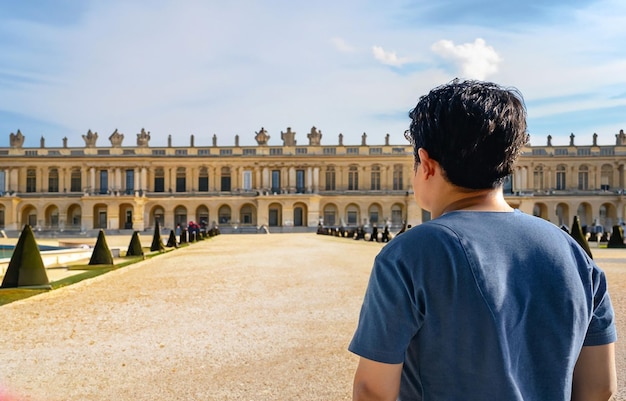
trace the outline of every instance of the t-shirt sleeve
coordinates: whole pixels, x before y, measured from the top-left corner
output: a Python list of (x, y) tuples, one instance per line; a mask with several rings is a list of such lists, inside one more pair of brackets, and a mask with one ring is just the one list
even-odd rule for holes
[(394, 252), (385, 252), (378, 255), (375, 260), (359, 317), (359, 321), (356, 331), (348, 348), (351, 352), (368, 359), (384, 363), (396, 364), (404, 362), (405, 353), (411, 339), (417, 332), (422, 320), (416, 306), (414, 283), (409, 279), (410, 271), (398, 259), (393, 256)]
[(603, 345), (615, 342), (617, 337), (614, 312), (608, 290), (607, 281), (606, 277), (603, 271), (595, 266), (592, 274), (593, 284), (593, 310), (591, 320), (583, 345), (588, 346)]

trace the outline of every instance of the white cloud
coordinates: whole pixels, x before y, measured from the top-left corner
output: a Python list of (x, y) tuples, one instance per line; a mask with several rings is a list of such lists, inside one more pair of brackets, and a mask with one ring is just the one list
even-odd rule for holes
[(434, 52), (446, 59), (450, 59), (458, 65), (464, 78), (483, 79), (497, 72), (499, 65), (502, 60), (493, 47), (487, 45), (483, 39), (478, 38), (472, 43), (467, 43), (456, 45), (451, 41), (447, 40), (441, 40), (433, 44), (431, 48)]
[(409, 61), (408, 58), (399, 58), (395, 52), (390, 51), (386, 51), (380, 46), (373, 46), (372, 51), (375, 58), (384, 64), (389, 65), (400, 67), (401, 66)]

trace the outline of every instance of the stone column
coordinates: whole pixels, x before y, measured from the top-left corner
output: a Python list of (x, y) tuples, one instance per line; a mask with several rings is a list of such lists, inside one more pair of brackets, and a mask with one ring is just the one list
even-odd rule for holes
[(288, 172), (288, 186), (287, 184), (289, 194), (290, 193), (295, 192), (296, 180), (296, 174), (295, 169), (292, 165), (292, 167), (289, 167)]
[(268, 190), (269, 186), (269, 169), (266, 167), (264, 167), (262, 173), (262, 189), (264, 190)]
[(320, 188), (319, 189), (320, 183), (319, 185), (320, 179), (320, 167), (314, 167), (313, 172), (313, 191), (314, 193), (318, 193)]
[(89, 170), (89, 180), (91, 189), (90, 191), (93, 195), (96, 191), (96, 182), (95, 171), (95, 167), (91, 167)]

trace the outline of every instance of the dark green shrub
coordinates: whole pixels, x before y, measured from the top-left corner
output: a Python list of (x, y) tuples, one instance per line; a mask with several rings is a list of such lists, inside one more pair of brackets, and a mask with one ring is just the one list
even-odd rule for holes
[(88, 265), (112, 265), (114, 264), (112, 255), (107, 243), (104, 231), (100, 230), (91, 258)]
[(21, 234), (15, 247), (0, 288), (13, 288), (25, 286), (49, 286), (49, 281), (41, 255), (30, 225), (26, 225)]
[(582, 230), (581, 224), (578, 216), (574, 216), (574, 218), (570, 234), (572, 238), (574, 238), (579, 245), (583, 248), (590, 258), (594, 259), (593, 258), (588, 242)]

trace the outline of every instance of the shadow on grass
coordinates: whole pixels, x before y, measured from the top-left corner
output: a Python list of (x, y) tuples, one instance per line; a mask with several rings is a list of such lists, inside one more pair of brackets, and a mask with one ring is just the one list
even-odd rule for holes
[(65, 267), (69, 270), (84, 270), (83, 272), (72, 275), (56, 281), (50, 282), (50, 288), (27, 287), (9, 288), (0, 288), (0, 306), (23, 299), (25, 299), (43, 293), (74, 284), (87, 279), (93, 278), (111, 271), (119, 269), (135, 263), (155, 257), (175, 250), (188, 245), (181, 243), (179, 248), (173, 248), (158, 252), (150, 252), (149, 247), (144, 253), (145, 257), (139, 256), (123, 257), (119, 263), (112, 265), (101, 265), (73, 264)]

